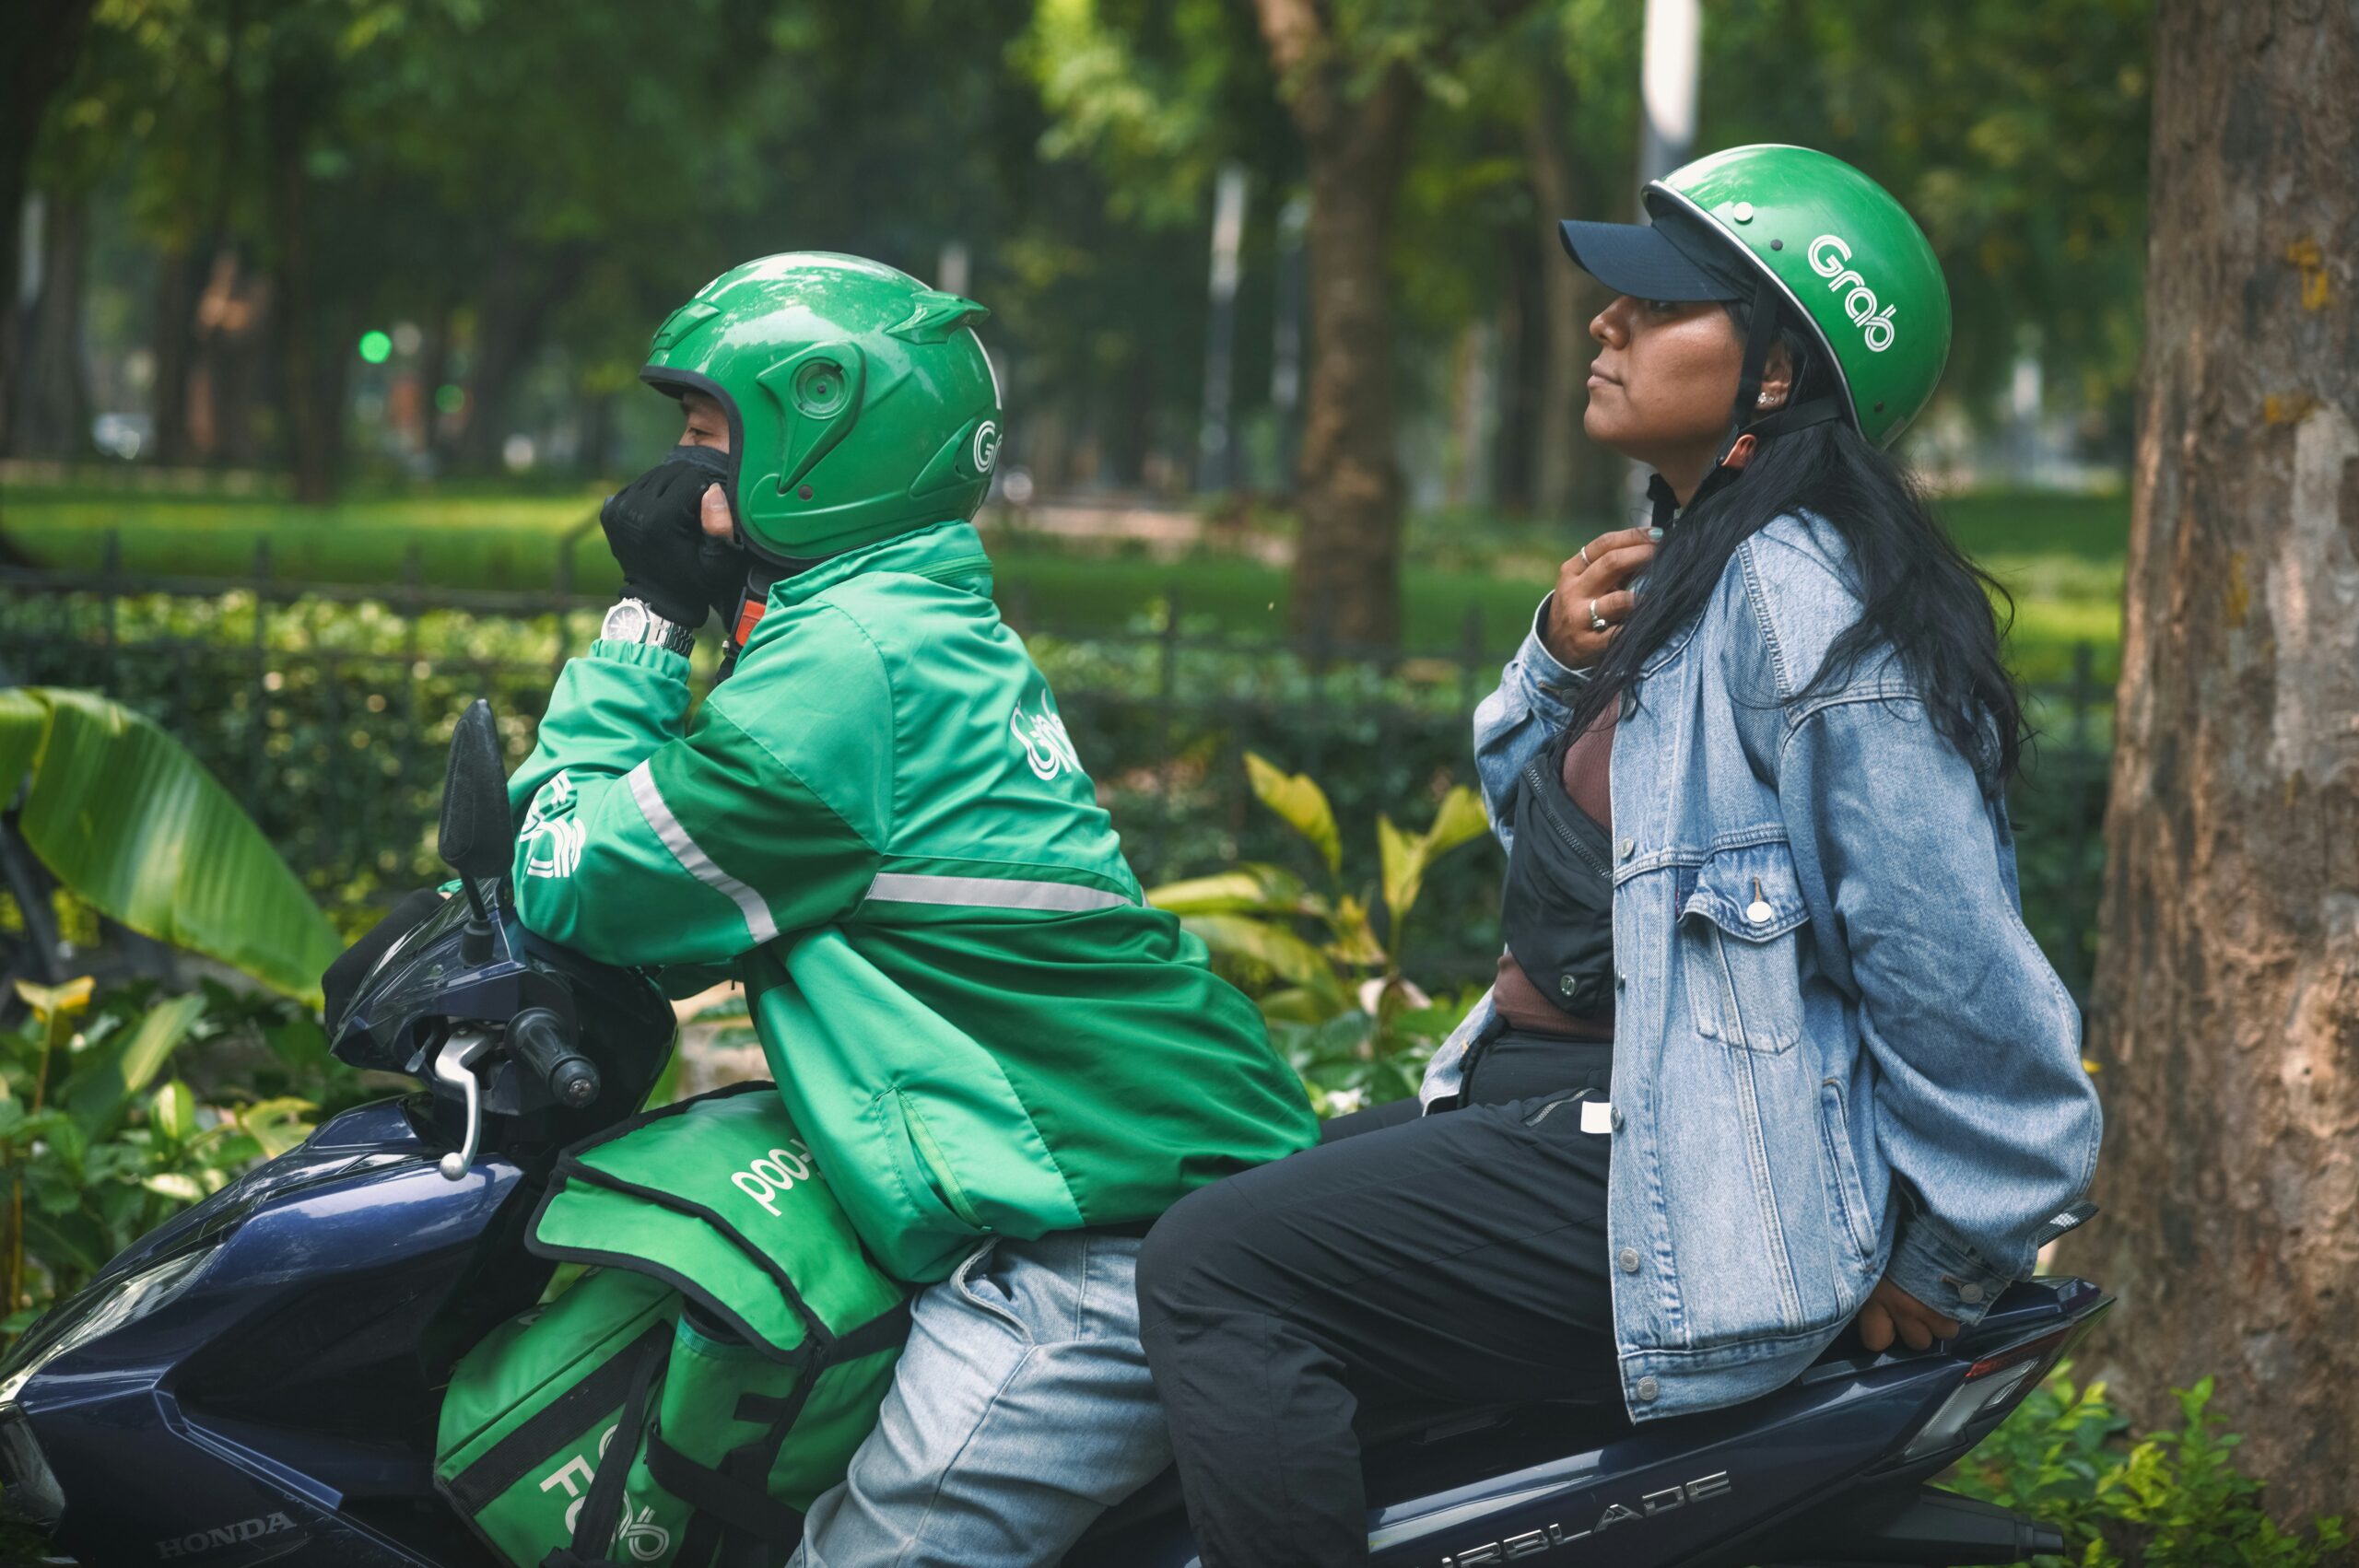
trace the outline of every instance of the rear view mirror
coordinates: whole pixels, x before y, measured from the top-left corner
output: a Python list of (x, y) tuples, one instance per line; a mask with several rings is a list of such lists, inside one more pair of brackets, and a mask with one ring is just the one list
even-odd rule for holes
[(458, 720), (452, 741), (438, 835), (438, 849), (444, 861), (470, 884), (504, 876), (512, 861), (513, 835), (503, 762), (492, 712), (487, 702), (479, 698)]

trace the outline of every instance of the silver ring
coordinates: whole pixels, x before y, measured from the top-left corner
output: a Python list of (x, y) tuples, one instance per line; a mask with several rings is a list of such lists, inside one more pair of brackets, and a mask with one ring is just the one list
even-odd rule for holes
[(1592, 564), (1587, 555), (1585, 544), (1578, 552), (1578, 557), (1584, 570), (1588, 569)]
[(1595, 632), (1603, 633), (1610, 629), (1610, 623), (1599, 614), (1597, 609), (1597, 600), (1593, 598), (1588, 602), (1588, 608), (1590, 629)]

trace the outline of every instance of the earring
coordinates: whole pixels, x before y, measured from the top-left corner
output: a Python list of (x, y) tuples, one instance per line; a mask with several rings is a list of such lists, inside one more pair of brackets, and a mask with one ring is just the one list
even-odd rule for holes
[(1757, 395), (1756, 402), (1757, 405), (1764, 406), (1769, 405), (1771, 399), (1767, 393), (1764, 392)]

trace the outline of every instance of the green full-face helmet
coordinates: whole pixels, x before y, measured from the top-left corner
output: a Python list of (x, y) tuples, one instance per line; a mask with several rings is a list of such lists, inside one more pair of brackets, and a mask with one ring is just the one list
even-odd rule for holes
[(996, 375), (973, 328), (989, 311), (970, 299), (934, 289), (882, 263), (847, 255), (795, 252), (746, 263), (713, 279), (658, 327), (640, 379), (675, 397), (691, 388), (715, 396), (729, 416), (734, 475), (730, 487), (734, 518), (747, 548), (776, 564), (802, 564), (938, 522), (970, 519), (985, 497), (998, 452), (1002, 416)]
[[(1575, 262), (1617, 292), (1654, 300), (1750, 300), (1755, 309), (1735, 422), (1765, 435), (1839, 417), (1877, 446), (1889, 445), (1930, 399), (1947, 358), (1952, 323), (1948, 289), (1931, 245), (1901, 205), (1868, 176), (1829, 155), (1794, 146), (1757, 145), (1731, 148), (1685, 165), (1644, 190), (1651, 226), (1565, 222), (1561, 238)], [(1781, 307), (1808, 328), (1836, 385), (1829, 398), (1754, 420), (1750, 407), (1767, 350), (1770, 322)]]

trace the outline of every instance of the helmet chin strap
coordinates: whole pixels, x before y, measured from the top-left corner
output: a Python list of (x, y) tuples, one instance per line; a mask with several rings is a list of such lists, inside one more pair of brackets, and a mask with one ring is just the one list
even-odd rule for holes
[(746, 581), (727, 621), (721, 662), (714, 680), (715, 686), (734, 674), (739, 656), (763, 618), (770, 591), (778, 582), (819, 566), (831, 556), (812, 557), (752, 556), (751, 552)]
[(1841, 419), (1845, 415), (1839, 398), (1824, 396), (1788, 405), (1754, 418), (1770, 353), (1775, 344), (1778, 297), (1775, 286), (1766, 278), (1756, 282), (1729, 435), (1714, 456), (1712, 465), (1683, 509), (1661, 474), (1650, 476), (1648, 491), (1653, 509), (1653, 526), (1664, 529), (1708, 497), (1736, 479), (1764, 440), (1792, 431)]

